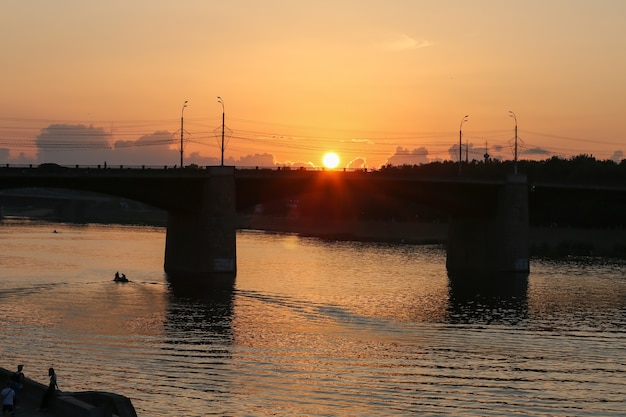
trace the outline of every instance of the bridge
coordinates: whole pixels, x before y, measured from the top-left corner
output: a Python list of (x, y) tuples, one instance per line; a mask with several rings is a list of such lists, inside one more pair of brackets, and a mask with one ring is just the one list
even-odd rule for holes
[(408, 204), (418, 203), (434, 207), (449, 214), (449, 233), (446, 265), (449, 271), (529, 272), (528, 239), (528, 188), (525, 176), (512, 176), (495, 180), (484, 180), (457, 178), (419, 178), (384, 174), (380, 172), (347, 171), (274, 170), (264, 169), (239, 170), (222, 166), (174, 168), (138, 168), (62, 167), (51, 163), (37, 167), (0, 167), (0, 189), (19, 188), (61, 188), (101, 193), (131, 199), (165, 210), (168, 214), (164, 268), (169, 277), (178, 280), (209, 283), (216, 286), (232, 283), (236, 275), (236, 210), (278, 200), (298, 199), (298, 204), (324, 222), (339, 222), (347, 218), (360, 218), (373, 215), (383, 209), (401, 210)]
[(218, 286), (231, 283), (236, 274), (235, 204), (233, 167), (208, 167), (204, 169), (166, 169), (134, 168), (102, 169), (94, 167), (81, 167), (71, 168), (50, 164), (32, 168), (22, 167), (0, 167), (0, 189), (15, 188), (59, 188), (101, 193), (137, 201), (162, 209), (168, 213), (164, 268), (169, 277), (175, 280), (202, 281), (208, 277)]
[(446, 267), (450, 271), (529, 272), (528, 189), (525, 176), (512, 176), (495, 180), (466, 179), (461, 177), (447, 178), (419, 177), (376, 172), (354, 171), (350, 172), (294, 170), (281, 171), (271, 170), (246, 170), (236, 172), (237, 200), (240, 209), (257, 201), (270, 201), (288, 196), (298, 198), (297, 204), (309, 217), (316, 216), (323, 223), (339, 223), (347, 219), (365, 219), (382, 212), (395, 214), (400, 217), (407, 212), (410, 205), (417, 203), (438, 209), (448, 215), (449, 230)]

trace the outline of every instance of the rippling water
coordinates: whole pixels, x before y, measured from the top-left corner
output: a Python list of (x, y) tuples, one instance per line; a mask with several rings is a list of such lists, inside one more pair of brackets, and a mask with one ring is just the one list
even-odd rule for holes
[[(162, 271), (165, 229), (157, 228), (6, 222), (0, 225), (0, 292), (1, 366), (11, 369), (23, 362), (28, 377), (46, 383), (48, 366), (56, 367), (61, 390), (105, 390), (129, 395), (140, 416), (265, 416), (288, 415), (307, 416), (440, 415), (617, 416), (626, 414), (626, 278), (624, 262), (596, 259), (574, 259), (563, 262), (532, 260), (530, 277), (512, 278), (505, 284), (489, 282), (469, 286), (462, 278), (450, 280), (445, 271), (445, 253), (442, 247), (320, 241), (291, 235), (242, 232), (238, 234), (238, 276), (233, 291), (202, 298), (186, 298), (173, 294)], [(126, 273), (131, 282), (122, 285), (111, 281), (115, 270)]]

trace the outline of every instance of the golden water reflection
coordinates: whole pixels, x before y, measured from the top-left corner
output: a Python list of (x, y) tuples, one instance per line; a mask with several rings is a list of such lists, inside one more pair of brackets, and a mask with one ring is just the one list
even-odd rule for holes
[[(243, 232), (238, 235), (239, 274), (231, 291), (211, 297), (188, 294), (171, 287), (162, 271), (164, 230), (89, 227), (60, 229), (55, 235), (44, 227), (7, 227), (0, 238), (4, 277), (0, 282), (0, 329), (8, 342), (0, 350), (7, 363), (27, 363), (28, 375), (44, 383), (48, 366), (56, 367), (64, 390), (100, 389), (129, 394), (141, 416), (184, 415), (385, 415), (432, 414), (475, 415), (477, 409), (491, 415), (525, 414), (531, 408), (538, 415), (623, 415), (624, 370), (623, 345), (626, 322), (626, 284), (621, 263), (559, 264), (536, 261), (528, 278), (478, 282), (445, 274), (445, 248), (346, 242), (326, 242), (294, 236)], [(112, 282), (112, 275), (118, 268), (132, 280), (125, 285)]]

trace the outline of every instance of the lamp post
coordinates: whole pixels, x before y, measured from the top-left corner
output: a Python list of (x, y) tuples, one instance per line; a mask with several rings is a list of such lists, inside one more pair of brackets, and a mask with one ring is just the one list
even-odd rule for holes
[(224, 104), (223, 100), (219, 95), (217, 98), (219, 103), (222, 105), (222, 123), (221, 144), (221, 166), (224, 166), (224, 139), (225, 119), (225, 115)]
[(183, 105), (182, 107), (181, 114), (181, 123), (180, 144), (180, 167), (183, 168), (183, 143), (184, 127), (183, 116), (184, 110), (187, 106), (188, 101), (186, 100)]
[(518, 130), (517, 119), (515, 113), (511, 111), (509, 111), (509, 116), (514, 118), (515, 124), (515, 132), (514, 153), (514, 174), (517, 175), (517, 171), (518, 151)]
[(467, 120), (468, 122), (468, 115), (465, 115), (462, 119), (460, 123), (459, 134), (459, 175), (461, 175), (462, 171), (462, 126)]

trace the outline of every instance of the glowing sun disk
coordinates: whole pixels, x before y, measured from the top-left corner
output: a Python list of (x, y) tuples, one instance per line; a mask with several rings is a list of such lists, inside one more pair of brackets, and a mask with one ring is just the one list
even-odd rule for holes
[(323, 165), (327, 168), (332, 169), (338, 166), (338, 165), (340, 161), (339, 157), (336, 153), (330, 152), (329, 152), (324, 155), (323, 160)]

